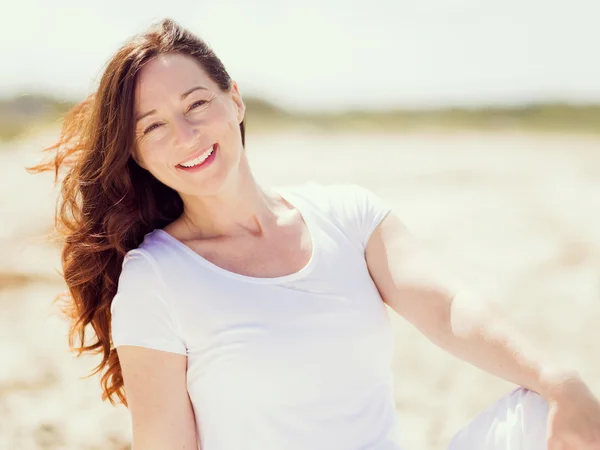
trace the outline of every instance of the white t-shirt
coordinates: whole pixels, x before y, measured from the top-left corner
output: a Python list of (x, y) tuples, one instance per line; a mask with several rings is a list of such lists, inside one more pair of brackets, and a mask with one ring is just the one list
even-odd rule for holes
[(133, 345), (188, 355), (187, 386), (194, 411), (202, 450), (397, 450), (402, 449), (395, 405), (391, 364), (394, 346), (392, 329), (385, 305), (368, 271), (364, 255), (366, 244), (371, 234), (390, 209), (387, 203), (367, 189), (355, 184), (324, 184), (310, 182), (306, 184), (273, 188), (300, 212), (312, 236), (313, 253), (308, 264), (296, 273), (273, 278), (257, 278), (234, 273), (216, 266), (161, 229), (148, 233), (139, 247), (128, 252), (124, 261), (116, 295), (112, 303), (112, 337), (114, 346)]

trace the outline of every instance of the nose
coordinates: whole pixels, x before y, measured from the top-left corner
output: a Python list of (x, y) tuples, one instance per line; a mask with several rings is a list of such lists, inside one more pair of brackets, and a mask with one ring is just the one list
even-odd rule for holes
[(174, 132), (177, 143), (184, 145), (190, 143), (196, 139), (198, 131), (194, 125), (183, 115), (177, 115), (174, 120)]

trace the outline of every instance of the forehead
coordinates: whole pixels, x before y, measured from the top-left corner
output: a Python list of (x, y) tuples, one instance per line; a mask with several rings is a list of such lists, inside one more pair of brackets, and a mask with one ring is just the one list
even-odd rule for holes
[(216, 88), (215, 84), (206, 73), (198, 61), (186, 55), (178, 54), (164, 54), (157, 56), (151, 60), (142, 68), (137, 77), (135, 89), (135, 102), (138, 106), (143, 103), (165, 97), (179, 96), (181, 93), (194, 86), (199, 85), (206, 86), (210, 91)]

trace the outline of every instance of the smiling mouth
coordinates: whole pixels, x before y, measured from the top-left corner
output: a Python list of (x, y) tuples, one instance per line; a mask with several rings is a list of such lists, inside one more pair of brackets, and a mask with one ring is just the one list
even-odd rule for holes
[(202, 164), (215, 152), (217, 148), (217, 144), (213, 144), (210, 148), (200, 155), (196, 157), (186, 161), (178, 164), (177, 166), (181, 168), (187, 169), (191, 168), (196, 167)]

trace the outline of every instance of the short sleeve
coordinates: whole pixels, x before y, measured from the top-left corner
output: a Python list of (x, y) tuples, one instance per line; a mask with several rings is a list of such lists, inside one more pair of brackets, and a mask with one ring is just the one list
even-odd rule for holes
[(139, 250), (135, 249), (127, 253), (124, 259), (116, 293), (111, 304), (111, 335), (114, 347), (122, 345), (132, 345), (181, 354), (187, 354), (184, 340), (177, 320), (172, 307), (165, 297), (165, 287), (152, 257)]
[(355, 241), (359, 243), (363, 249), (366, 248), (369, 238), (377, 227), (391, 210), (390, 204), (381, 197), (370, 190), (360, 185), (353, 183), (330, 185), (334, 192), (333, 201), (336, 202), (335, 209), (340, 210), (343, 218), (347, 234)]

